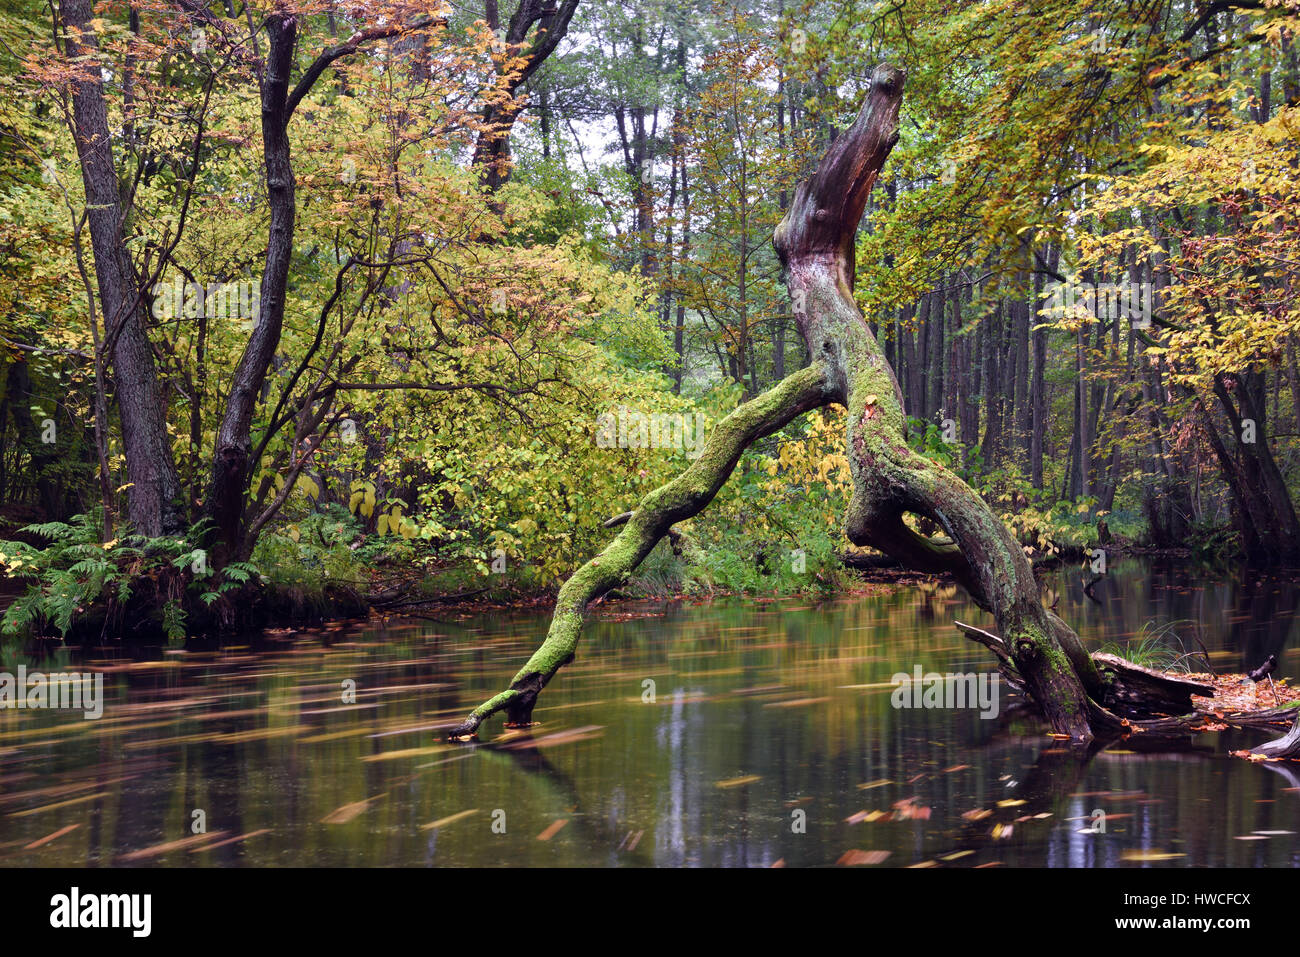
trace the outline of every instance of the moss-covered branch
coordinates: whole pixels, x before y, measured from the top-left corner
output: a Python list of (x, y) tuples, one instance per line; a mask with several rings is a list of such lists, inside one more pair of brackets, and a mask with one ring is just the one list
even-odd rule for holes
[(537, 696), (559, 669), (573, 659), (580, 635), (585, 610), (589, 603), (624, 583), (674, 523), (693, 517), (709, 504), (731, 474), (744, 450), (758, 439), (775, 432), (806, 411), (829, 404), (832, 397), (824, 364), (816, 363), (784, 379), (780, 384), (737, 408), (712, 430), (701, 456), (677, 478), (648, 494), (628, 517), (620, 534), (598, 555), (579, 568), (561, 588), (546, 639), (515, 676), (508, 688), (477, 707), (466, 720), (449, 732), (449, 737), (471, 736), (488, 716), (505, 709), (509, 725), (529, 724)]

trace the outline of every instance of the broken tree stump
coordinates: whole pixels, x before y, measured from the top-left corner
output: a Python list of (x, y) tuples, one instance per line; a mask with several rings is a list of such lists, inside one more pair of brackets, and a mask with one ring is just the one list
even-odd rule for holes
[(1142, 717), (1184, 714), (1193, 711), (1192, 696), (1214, 697), (1215, 687), (1196, 681), (1176, 677), (1135, 664), (1113, 654), (1098, 652), (1091, 656), (1106, 681), (1107, 687), (1102, 704), (1110, 710), (1128, 717)]

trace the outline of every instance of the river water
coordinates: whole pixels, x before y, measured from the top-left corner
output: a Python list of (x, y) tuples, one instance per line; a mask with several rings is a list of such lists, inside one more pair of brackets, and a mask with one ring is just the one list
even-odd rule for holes
[[(1254, 765), (1227, 755), (1263, 737), (1230, 731), (1144, 754), (1129, 742), (1079, 763), (1001, 693), (996, 718), (972, 708), (896, 708), (892, 676), (900, 672), (995, 673), (988, 652), (956, 633), (953, 619), (993, 627), (955, 588), (916, 585), (843, 596), (830, 602), (743, 599), (604, 606), (589, 621), (578, 656), (542, 695), (531, 733), (507, 733), (495, 717), (475, 745), (447, 745), (437, 732), (506, 683), (546, 631), (546, 614), (516, 613), (375, 622), (269, 635), (211, 652), (158, 649), (143, 661), (107, 651), (26, 664), (104, 671), (105, 713), (97, 721), (61, 711), (0, 711), (0, 866), (458, 866), (1106, 866), (1291, 866), (1300, 862), (1300, 777), (1288, 764)], [(1240, 671), (1276, 652), (1281, 676), (1295, 674), (1296, 587), (1258, 572), (1221, 580), (1200, 569), (1124, 561), (1086, 597), (1083, 570), (1069, 567), (1045, 577), (1058, 611), (1095, 648), (1162, 625), (1194, 653), (1202, 641), (1218, 671)]]

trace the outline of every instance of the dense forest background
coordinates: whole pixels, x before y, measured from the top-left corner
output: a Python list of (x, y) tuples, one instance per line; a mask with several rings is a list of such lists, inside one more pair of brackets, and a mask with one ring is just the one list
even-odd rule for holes
[[(606, 523), (688, 465), (710, 423), (809, 362), (770, 239), (799, 182), (856, 111), (875, 63), (887, 60), (908, 72), (899, 143), (872, 197), (857, 240), (857, 299), (899, 377), (915, 447), (953, 467), (992, 504), (1033, 556), (1079, 556), (1099, 543), (1190, 549), (1217, 561), (1286, 562), (1300, 559), (1300, 367), (1297, 363), (1300, 181), (1300, 2), (704, 2), (257, 0), (10, 1), (0, 15), (0, 535), (6, 575), (31, 586), (5, 613), (5, 629), (70, 633), (92, 605), (145, 607), (168, 634), (239, 619), (239, 597), (260, 582), (305, 601), (346, 594), (381, 608), (428, 597), (548, 591), (611, 537)], [(750, 449), (713, 508), (650, 557), (630, 591), (833, 589), (845, 583), (842, 517), (850, 488), (842, 417), (815, 413)]]

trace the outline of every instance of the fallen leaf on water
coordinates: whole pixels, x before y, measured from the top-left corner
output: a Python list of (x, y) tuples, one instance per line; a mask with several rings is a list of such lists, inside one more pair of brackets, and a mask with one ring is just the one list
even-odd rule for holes
[(1006, 799), (997, 802), (997, 806), (1003, 808), (1017, 807), (1027, 803), (1027, 801), (1022, 799)]
[(603, 726), (596, 726), (584, 726), (548, 734), (535, 738), (527, 737), (526, 739), (502, 745), (502, 747), (510, 749), (518, 749), (541, 748), (577, 742), (602, 736)]
[(872, 789), (894, 783), (889, 779), (880, 779), (873, 781), (857, 785), (858, 789), (865, 790)]
[(335, 824), (340, 824), (349, 822), (368, 809), (369, 805), (385, 796), (387, 793), (344, 805), (322, 818), (320, 823)]
[(548, 841), (567, 824), (567, 819), (557, 819), (536, 837), (538, 841)]
[(24, 850), (31, 850), (36, 849), (49, 843), (79, 827), (81, 824), (72, 824), (66, 826), (31, 843), (24, 846)]
[(1185, 857), (1185, 853), (1168, 852), (1156, 850), (1130, 849), (1121, 853), (1120, 860), (1125, 861), (1142, 862), (1170, 860)]
[(941, 860), (946, 861), (952, 861), (976, 853), (972, 850), (962, 850), (942, 857)]
[(438, 745), (397, 750), (364, 756), (360, 759), (366, 763), (382, 761), (395, 760), (412, 757), (416, 757), (439, 753), (448, 750), (447, 746)]
[(961, 813), (961, 817), (965, 820), (970, 821), (978, 821), (993, 815), (994, 811), (990, 809), (977, 809)]
[(471, 815), (476, 813), (478, 809), (470, 809), (442, 818), (421, 826), (420, 830), (432, 830), (440, 828)]
[(868, 865), (880, 863), (887, 859), (890, 855), (890, 851), (873, 850), (869, 851), (856, 849), (847, 851), (835, 862), (839, 866), (849, 866)]
[(216, 832), (200, 834), (189, 837), (151, 846), (122, 855), (119, 860), (124, 862), (141, 860), (162, 855), (171, 851), (191, 847), (197, 844), (204, 844), (217, 839), (227, 833), (225, 830)]
[(207, 844), (191, 849), (188, 853), (193, 854), (206, 852), (220, 847), (244, 841), (260, 835), (270, 833), (272, 829), (268, 828), (264, 828), (238, 835), (212, 844)]
[(831, 700), (827, 697), (814, 697), (810, 698), (795, 699), (766, 703), (762, 706), (766, 708), (789, 708), (805, 706), (825, 702)]
[(716, 783), (716, 787), (723, 789), (744, 786), (761, 780), (761, 775), (748, 775), (731, 779), (720, 781)]
[(84, 796), (21, 811), (11, 812), (9, 816), (16, 817), (22, 817), (46, 811), (99, 799), (107, 796), (108, 792), (101, 791), (90, 795)]

